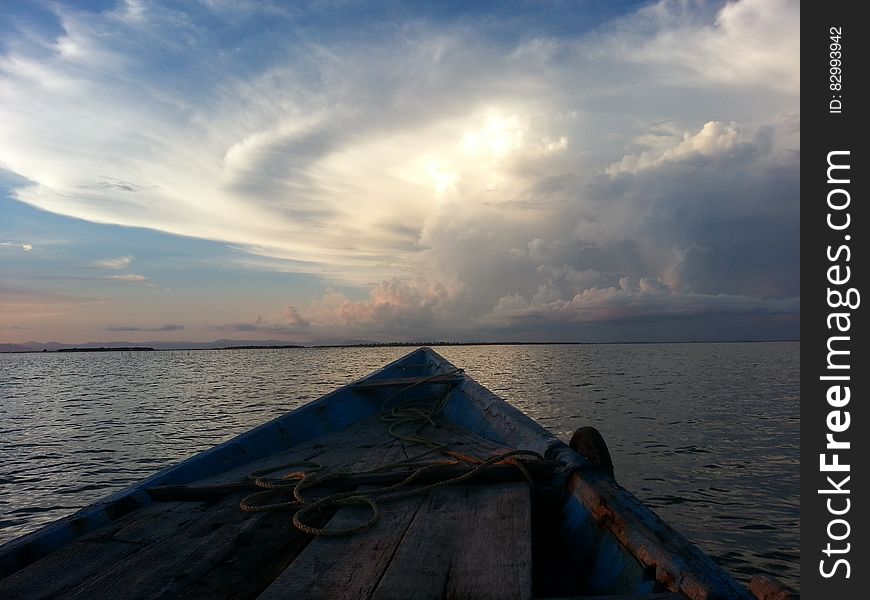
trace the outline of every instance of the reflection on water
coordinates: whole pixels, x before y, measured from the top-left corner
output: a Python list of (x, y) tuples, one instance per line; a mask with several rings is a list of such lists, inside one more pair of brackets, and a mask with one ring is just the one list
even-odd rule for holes
[[(567, 441), (580, 425), (593, 425), (601, 431), (613, 455), (618, 481), (743, 581), (765, 571), (798, 588), (799, 502), (799, 343), (755, 343), (751, 344), (667, 344), (559, 346), (473, 346), (436, 348), (444, 356)], [(32, 354), (0, 355), (0, 543), (28, 532), (167, 466), (309, 401), (408, 352), (409, 348), (312, 349)]]

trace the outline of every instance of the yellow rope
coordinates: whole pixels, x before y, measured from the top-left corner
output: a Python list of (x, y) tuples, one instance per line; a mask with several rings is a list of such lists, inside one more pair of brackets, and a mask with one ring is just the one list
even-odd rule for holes
[[(293, 517), (293, 524), (303, 532), (319, 536), (342, 536), (361, 532), (373, 526), (381, 516), (378, 502), (387, 502), (422, 494), (437, 488), (466, 481), (491, 465), (502, 463), (516, 465), (531, 486), (534, 480), (520, 457), (543, 460), (539, 453), (523, 450), (512, 450), (483, 459), (462, 454), (447, 448), (448, 444), (426, 437), (420, 433), (427, 425), (436, 426), (436, 420), (447, 404), (449, 390), (425, 400), (411, 398), (389, 405), (400, 395), (435, 378), (458, 373), (462, 369), (455, 369), (446, 373), (438, 373), (402, 388), (382, 402), (381, 419), (388, 427), (389, 434), (400, 440), (430, 447), (419, 455), (362, 472), (331, 471), (314, 462), (296, 462), (252, 472), (248, 477), (262, 490), (249, 495), (240, 502), (240, 509), (246, 512), (258, 512), (285, 509), (297, 510)], [(412, 471), (409, 475), (397, 483), (367, 490), (338, 492), (314, 499), (304, 497), (303, 491), (349, 475), (377, 474), (402, 469)], [(362, 524), (342, 529), (331, 529), (316, 527), (304, 521), (303, 517), (324, 509), (346, 506), (368, 506), (372, 516)], [(423, 486), (402, 490), (425, 473), (438, 467), (459, 465), (464, 463), (473, 467), (464, 473)], [(292, 467), (306, 467), (308, 470), (293, 470), (278, 478), (270, 478), (265, 475)], [(438, 451), (445, 457), (422, 462), (421, 458)], [(398, 430), (409, 426), (411, 430), (401, 434)], [(292, 491), (292, 499), (285, 499), (288, 493)]]

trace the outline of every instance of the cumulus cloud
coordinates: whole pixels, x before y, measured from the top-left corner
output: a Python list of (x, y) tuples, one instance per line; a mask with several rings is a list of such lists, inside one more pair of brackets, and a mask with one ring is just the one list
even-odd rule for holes
[(365, 299), (352, 300), (339, 292), (330, 289), (320, 301), (316, 302), (309, 310), (312, 320), (320, 325), (339, 324), (351, 331), (383, 331), (394, 332), (427, 330), (447, 322), (452, 298), (445, 285), (420, 278), (409, 282), (394, 278), (374, 286)]
[(729, 125), (714, 121), (709, 121), (695, 134), (685, 133), (680, 141), (674, 145), (663, 150), (646, 150), (637, 155), (627, 155), (618, 162), (607, 167), (606, 172), (612, 176), (625, 172), (634, 173), (641, 170), (655, 167), (665, 163), (691, 159), (696, 156), (707, 157), (732, 150), (741, 143), (745, 143), (745, 139), (733, 124)]

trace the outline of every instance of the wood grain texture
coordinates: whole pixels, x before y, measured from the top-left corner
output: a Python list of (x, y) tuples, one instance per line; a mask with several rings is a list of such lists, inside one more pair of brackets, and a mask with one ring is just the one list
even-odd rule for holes
[(529, 488), (524, 482), (489, 486), (456, 486), (432, 490), (416, 515), (394, 557), (371, 598), (382, 600), (401, 598), (421, 600), (475, 598), (483, 600), (527, 599), (532, 597), (531, 534), (531, 518)]
[[(351, 536), (315, 538), (258, 598), (266, 599), (288, 598), (335, 599), (367, 598), (379, 579), (422, 501), (422, 497), (412, 497), (382, 505), (380, 518), (373, 528)], [(400, 460), (407, 456), (402, 443), (391, 442), (383, 446), (372, 448), (362, 454), (356, 468), (362, 470)], [(330, 529), (350, 528), (368, 520), (370, 514), (367, 508), (357, 507), (341, 508), (327, 524)]]
[(0, 597), (37, 599), (52, 598), (69, 594), (74, 589), (104, 572), (109, 566), (128, 560), (150, 543), (173, 534), (175, 530), (201, 515), (202, 503), (163, 503), (146, 507), (125, 516), (96, 532), (88, 534), (39, 560), (20, 571), (0, 581)]
[(364, 389), (373, 389), (389, 387), (402, 387), (414, 385), (447, 384), (452, 384), (457, 383), (463, 380), (462, 375), (452, 374), (441, 374), (443, 375), (428, 376), (388, 378), (380, 378), (363, 381), (352, 385), (353, 389), (359, 390)]

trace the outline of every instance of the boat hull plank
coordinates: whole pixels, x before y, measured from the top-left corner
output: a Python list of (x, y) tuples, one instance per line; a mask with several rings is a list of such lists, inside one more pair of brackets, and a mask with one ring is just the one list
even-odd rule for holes
[(462, 381), (461, 376), (454, 374), (441, 375), (420, 377), (377, 378), (374, 378), (353, 384), (353, 389), (360, 390), (366, 389), (407, 387), (413, 385), (428, 384), (426, 385), (440, 384), (444, 385), (457, 383)]
[(240, 513), (237, 506), (242, 495), (233, 495), (207, 510), (199, 512), (199, 516), (178, 529), (172, 534), (148, 545), (139, 551), (113, 564), (105, 565), (101, 573), (67, 594), (70, 599), (114, 600), (118, 594), (119, 587), (124, 589), (124, 597), (130, 600), (171, 596), (177, 596), (187, 584), (206, 574), (230, 556), (243, 538), (256, 528), (263, 515), (257, 515), (253, 518)]
[[(263, 600), (283, 598), (336, 599), (369, 597), (394, 553), (395, 549), (422, 502), (420, 495), (379, 506), (380, 516), (374, 527), (353, 535), (334, 537), (326, 536), (316, 537), (258, 597)], [(403, 445), (394, 440), (389, 444), (368, 449), (357, 455), (357, 465), (350, 465), (352, 470), (370, 469), (405, 459), (407, 455)], [(343, 507), (326, 523), (329, 530), (343, 530), (365, 523), (372, 515), (367, 507)]]
[[(290, 512), (245, 514), (239, 510), (239, 500), (254, 490), (232, 492), (216, 504), (204, 510), (202, 502), (160, 502), (140, 508), (54, 552), (0, 582), (0, 596), (25, 598), (54, 597), (61, 593), (72, 598), (112, 598), (119, 586), (126, 590), (136, 590), (135, 597), (148, 598), (164, 594), (176, 595), (186, 586), (185, 596), (205, 587), (202, 581), (221, 569), (223, 558), (239, 552), (239, 545), (254, 537), (262, 547), (273, 547), (272, 561), (276, 546), (284, 546), (274, 578), (312, 538), (292, 527)], [(402, 442), (387, 434), (377, 418), (368, 418), (349, 428), (291, 450), (234, 470), (216, 479), (239, 480), (256, 468), (281, 465), (298, 460), (314, 459), (332, 467), (353, 473), (406, 458)], [(287, 540), (287, 544), (275, 543), (276, 536)], [(259, 531), (265, 525), (275, 533)], [(262, 577), (270, 576), (267, 567)]]
[(0, 581), (0, 597), (37, 599), (58, 597), (69, 593), (77, 587), (98, 576), (110, 565), (117, 564), (137, 553), (151, 543), (173, 535), (175, 530), (199, 516), (203, 507), (202, 503), (174, 502), (147, 506), (125, 516), (98, 531), (89, 533), (32, 564), (28, 567)]
[(529, 487), (524, 481), (483, 487), (466, 485), (437, 489), (430, 492), (411, 523), (372, 598), (379, 600), (397, 598), (424, 600), (448, 598), (505, 599), (523, 599), (532, 597), (531, 536), (531, 515)]
[(399, 443), (396, 439), (390, 435), (377, 415), (372, 415), (347, 428), (286, 449), (277, 453), (245, 463), (221, 473), (199, 479), (193, 482), (199, 484), (224, 483), (246, 480), (250, 474), (256, 471), (276, 466), (298, 462), (315, 462), (337, 468), (358, 470), (365, 467), (365, 461), (361, 464), (359, 452), (368, 448)]

